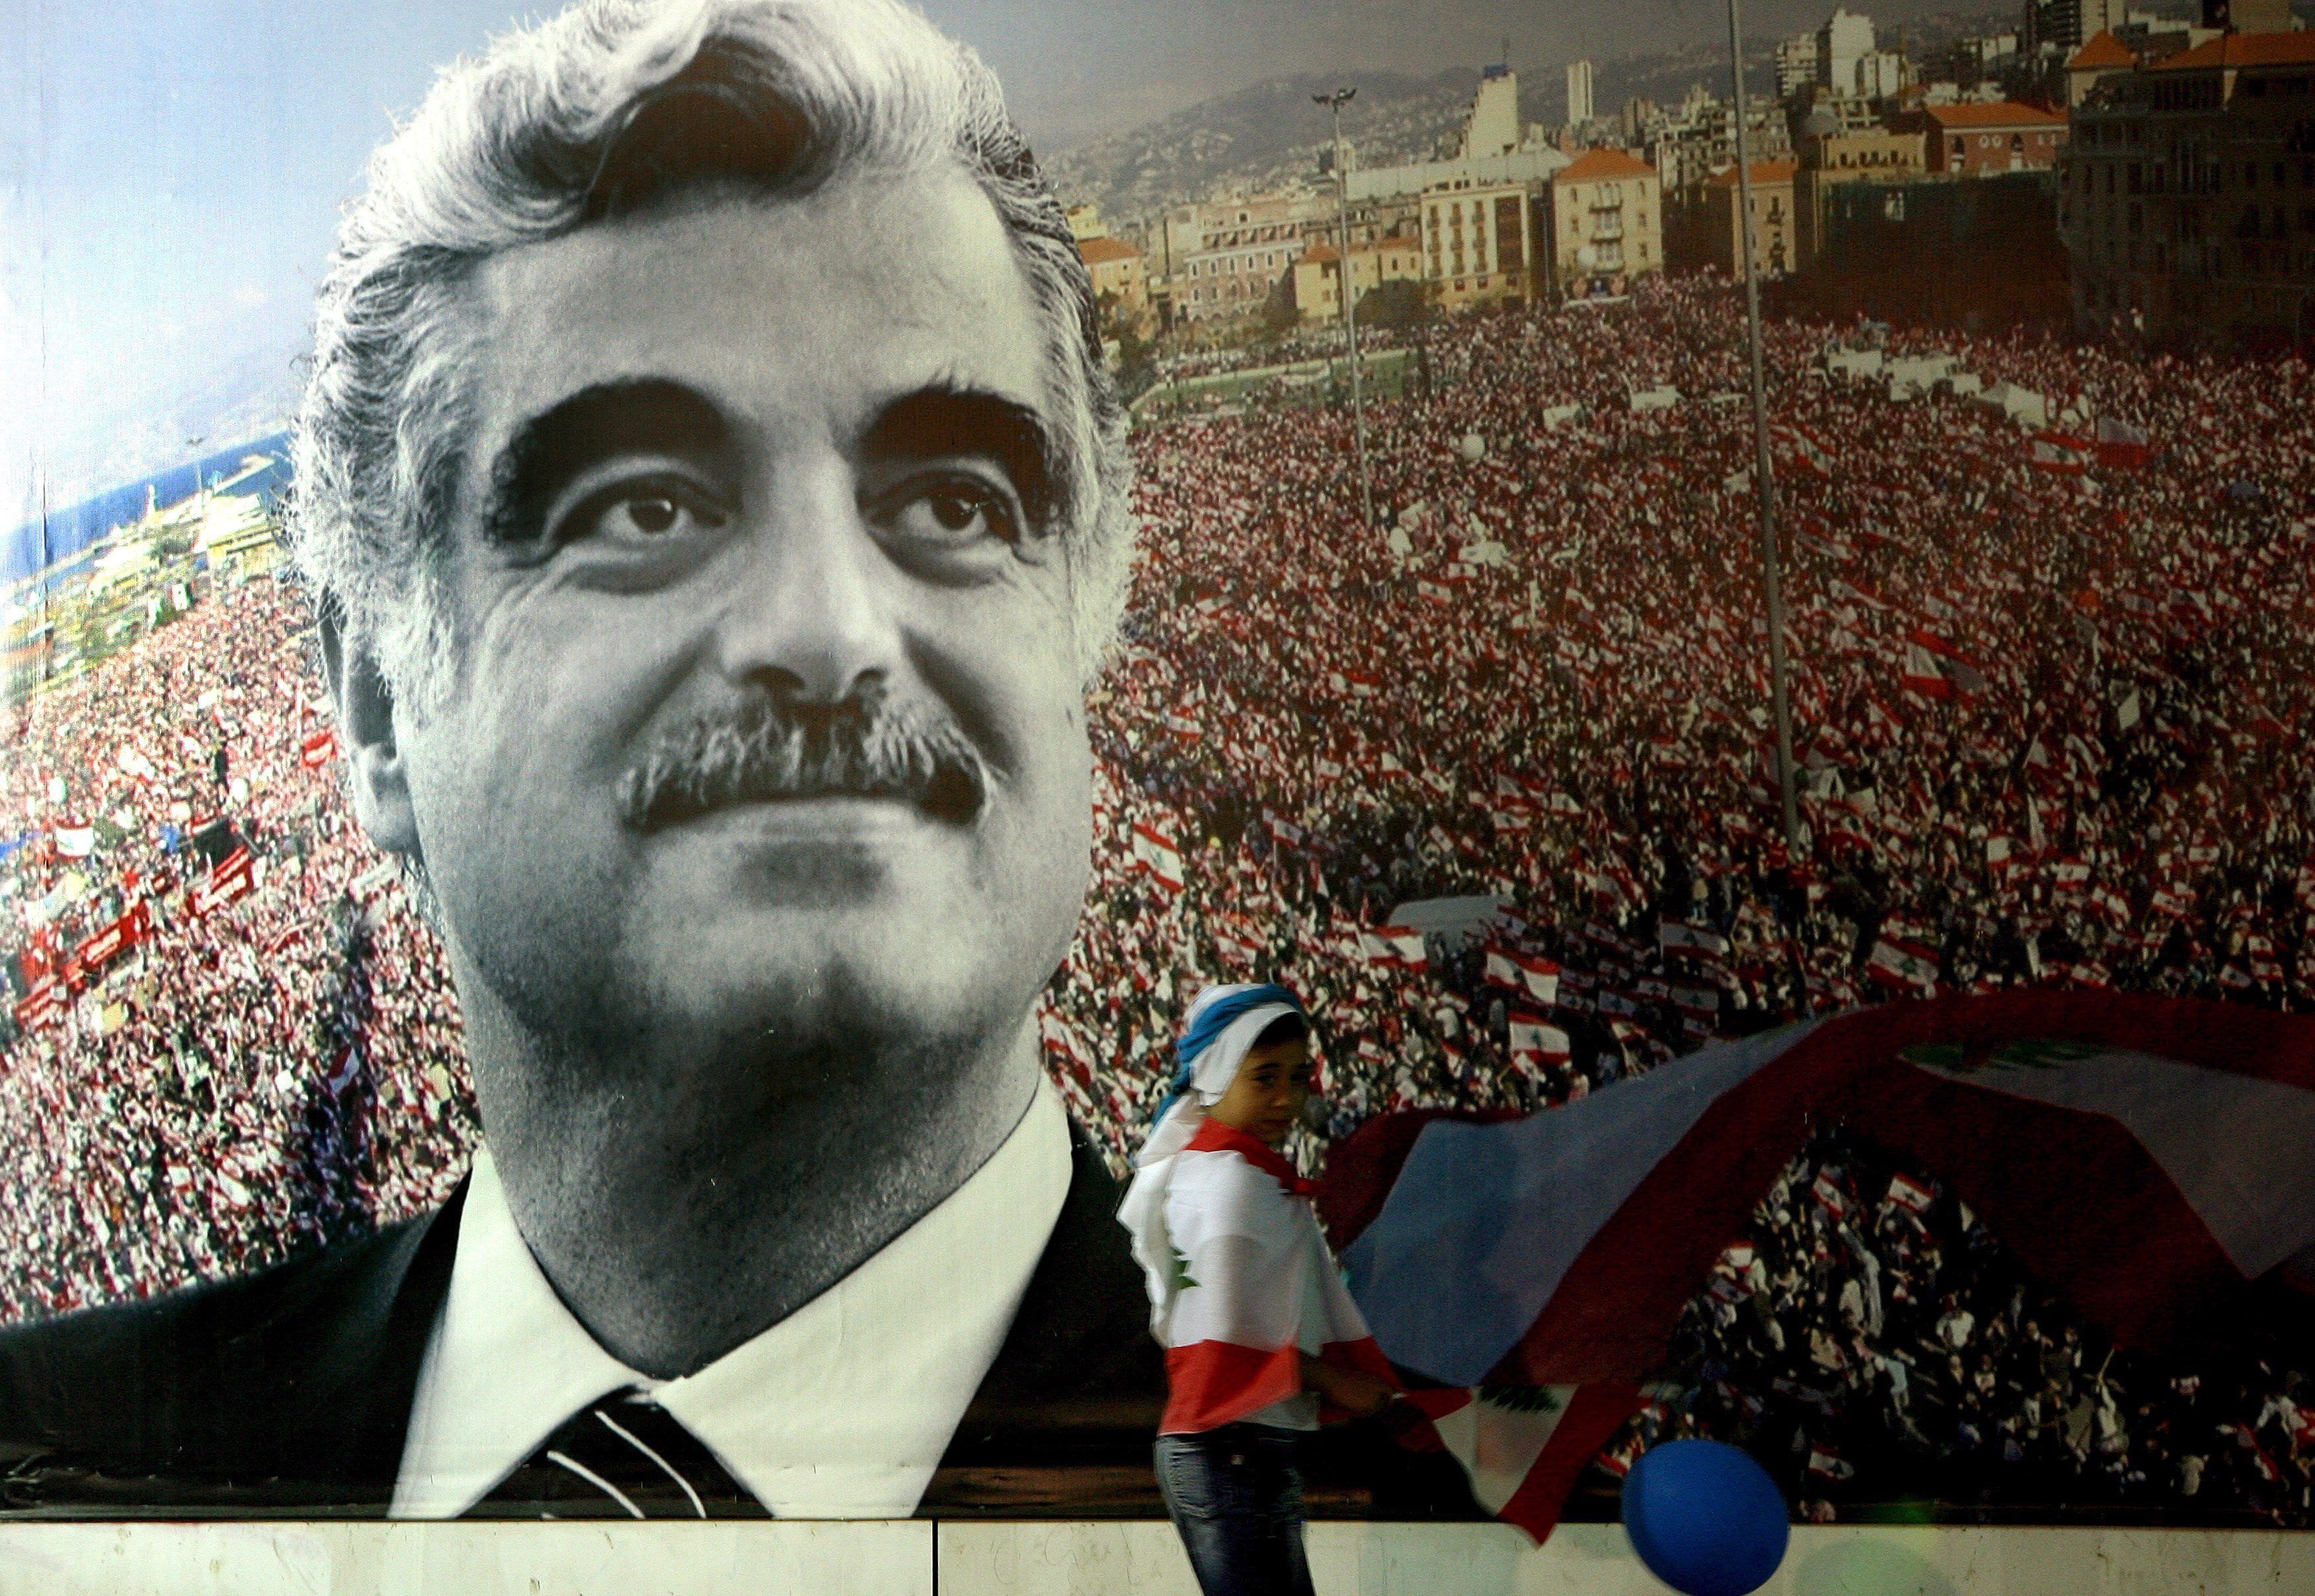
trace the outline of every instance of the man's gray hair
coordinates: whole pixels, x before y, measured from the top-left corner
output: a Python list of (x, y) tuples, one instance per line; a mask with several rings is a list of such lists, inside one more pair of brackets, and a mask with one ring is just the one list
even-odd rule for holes
[(469, 275), (491, 254), (635, 209), (684, 185), (739, 182), (771, 192), (805, 192), (848, 171), (901, 173), (956, 162), (995, 206), (1040, 313), (1060, 458), (1050, 463), (1085, 677), (1097, 672), (1122, 607), (1132, 548), (1123, 414), (1102, 363), (1092, 287), (1065, 216), (1007, 114), (993, 74), (901, 0), (587, 0), (545, 24), (507, 36), (443, 72), (416, 115), (372, 156), (367, 191), (349, 206), (317, 303), (314, 363), (294, 436), (294, 547), (324, 606), (374, 650), (395, 694), (428, 705), (449, 685), (455, 660), (440, 575), (461, 470), (467, 370), (458, 320)]

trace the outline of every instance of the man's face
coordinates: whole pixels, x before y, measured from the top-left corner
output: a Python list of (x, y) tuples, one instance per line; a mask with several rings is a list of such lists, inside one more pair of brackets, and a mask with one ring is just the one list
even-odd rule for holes
[(1065, 950), (1082, 901), (1088, 848), (1089, 767), (1060, 527), (1045, 522), (1040, 433), (1053, 427), (1034, 306), (991, 206), (961, 171), (842, 181), (800, 200), (709, 195), (497, 256), (475, 281), (473, 428), (446, 583), (458, 666), (439, 708), (395, 716), (415, 842), (441, 906), (471, 1013), (476, 982), (523, 1032), (590, 1056), (856, 1044), (884, 1035), (933, 1043), (1011, 1034)]

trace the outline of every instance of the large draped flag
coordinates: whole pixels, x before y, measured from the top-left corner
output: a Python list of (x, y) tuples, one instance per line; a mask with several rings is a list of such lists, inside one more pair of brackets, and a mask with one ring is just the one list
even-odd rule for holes
[(1442, 1443), (1465, 1461), (1481, 1502), (1541, 1539), (1583, 1464), (1640, 1402), (1639, 1384), (1663, 1360), (1677, 1317), (1814, 1124), (1837, 1120), (1952, 1188), (2031, 1270), (2124, 1345), (2158, 1347), (2219, 1312), (2252, 1280), (2315, 1254), (2315, 1020), (2236, 1006), (2109, 992), (2032, 991), (1888, 1004), (1717, 1045), (1541, 1114), (1483, 1122), (1431, 1112), (1382, 1117), (1335, 1149), (1317, 1201), (1357, 1303), (1391, 1362), (1442, 1388), (1415, 1394)]

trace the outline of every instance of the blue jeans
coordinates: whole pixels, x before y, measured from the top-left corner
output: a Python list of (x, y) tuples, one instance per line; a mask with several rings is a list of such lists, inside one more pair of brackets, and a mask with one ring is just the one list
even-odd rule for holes
[(1155, 1467), (1161, 1491), (1205, 1596), (1312, 1596), (1304, 1552), (1301, 1478), (1295, 1461), (1300, 1432), (1239, 1423), (1201, 1433), (1161, 1435), (1155, 1445)]

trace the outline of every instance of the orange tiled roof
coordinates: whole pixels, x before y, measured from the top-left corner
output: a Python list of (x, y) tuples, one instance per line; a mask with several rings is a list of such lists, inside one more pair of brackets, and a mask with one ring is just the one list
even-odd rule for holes
[(1078, 244), (1079, 254), (1087, 266), (1140, 257), (1142, 252), (1117, 238), (1101, 236), (1083, 240)]
[(1923, 114), (1934, 120), (1940, 129), (1978, 129), (2024, 126), (2066, 126), (2067, 117), (2014, 101), (1988, 103), (1979, 102), (1923, 107)]
[(2134, 66), (2137, 57), (2109, 30), (2102, 30), (2085, 43), (2065, 64), (2068, 70)]
[(1654, 167), (1620, 150), (1601, 146), (1588, 151), (1554, 175), (1554, 182), (1572, 182), (1638, 177), (1656, 176)]
[(2275, 65), (2315, 64), (2315, 30), (2283, 32), (2228, 34), (2155, 64), (2153, 70), (2180, 70), (2219, 67), (2235, 68)]

